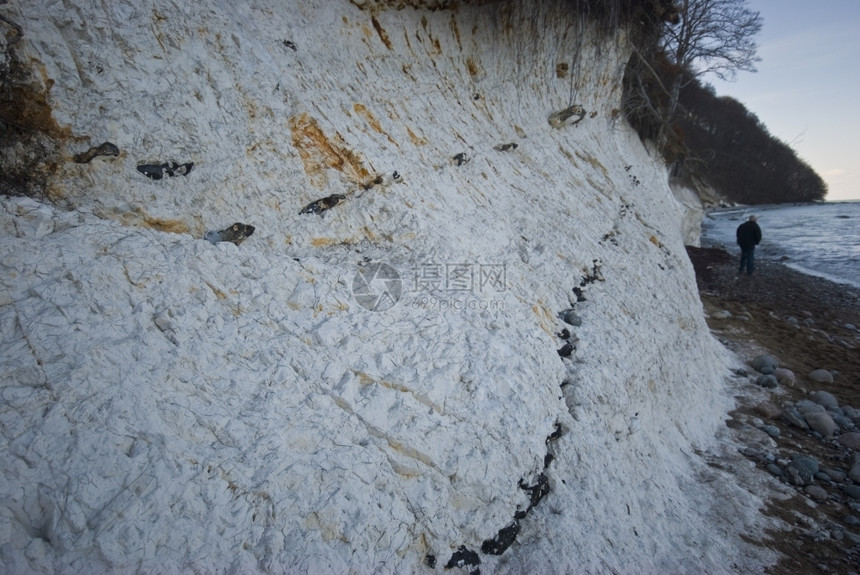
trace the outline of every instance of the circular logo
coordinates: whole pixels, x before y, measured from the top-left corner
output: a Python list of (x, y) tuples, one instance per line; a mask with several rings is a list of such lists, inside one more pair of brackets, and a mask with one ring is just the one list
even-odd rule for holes
[(371, 311), (385, 311), (393, 307), (399, 300), (402, 294), (402, 282), (399, 274), (396, 269), (386, 263), (374, 262), (359, 268), (354, 277), (352, 289), (354, 298), (359, 305)]

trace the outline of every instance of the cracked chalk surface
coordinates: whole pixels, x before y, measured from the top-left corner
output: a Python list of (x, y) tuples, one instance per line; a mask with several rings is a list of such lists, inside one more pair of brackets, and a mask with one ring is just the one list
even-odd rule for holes
[[(0, 197), (0, 435), (0, 562), (6, 572), (204, 572), (399, 573), (441, 569), (460, 548), (477, 551), (531, 505), (528, 487), (546, 483), (550, 490), (520, 523), (516, 540), (502, 555), (480, 555), (488, 572), (519, 573), (543, 564), (556, 572), (656, 571), (721, 572), (727, 555), (755, 568), (763, 562), (739, 536), (750, 528), (757, 498), (711, 471), (696, 451), (720, 454), (725, 447), (715, 435), (731, 403), (722, 381), (730, 362), (706, 326), (681, 231), (682, 210), (666, 183), (666, 172), (615, 112), (628, 47), (622, 36), (610, 42), (571, 20), (565, 3), (464, 5), (455, 10), (361, 10), (347, 1), (177, 2), (47, 2), (6, 2), (0, 9), (25, 30), (15, 49), (51, 80), (52, 118), (80, 138), (50, 176), (53, 203), (18, 197)], [(369, 262), (386, 262), (400, 273), (399, 300), (389, 310), (370, 312), (351, 293), (356, 273)], [(194, 162), (188, 175), (151, 181), (135, 169), (152, 160)], [(202, 239), (235, 221), (255, 227), (241, 245)], [(74, 164), (72, 155), (108, 139), (123, 153)], [(555, 129), (548, 116), (576, 103), (589, 112), (581, 121)], [(335, 194), (349, 197), (318, 216), (298, 214), (304, 205)], [(566, 327), (576, 348), (560, 358), (558, 333)], [(561, 80), (554, 70), (562, 57), (580, 69)], [(574, 306), (579, 325), (565, 324), (557, 314)], [(558, 423), (566, 432), (553, 443), (551, 463), (546, 442)], [(398, 179), (367, 187), (376, 174), (396, 173)], [(518, 143), (503, 154), (492, 149), (501, 142)]]

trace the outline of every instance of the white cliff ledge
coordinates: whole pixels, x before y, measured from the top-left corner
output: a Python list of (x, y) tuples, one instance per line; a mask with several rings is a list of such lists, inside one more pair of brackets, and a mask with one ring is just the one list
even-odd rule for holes
[[(727, 572), (753, 556), (741, 537), (758, 502), (729, 484), (701, 481), (712, 472), (696, 453), (720, 449), (714, 437), (731, 402), (722, 385), (728, 360), (704, 322), (681, 228), (681, 208), (667, 185), (666, 172), (619, 116), (620, 82), (628, 52), (623, 33), (612, 39), (593, 33), (566, 2), (492, 2), (441, 9), (363, 10), (348, 1), (11, 1), (0, 12), (24, 31), (15, 51), (33, 71), (62, 133), (61, 160), (48, 177), (50, 202), (4, 197), (0, 203), (0, 319), (3, 323), (0, 419), (0, 564), (5, 572), (440, 573), (461, 546), (476, 554), (486, 572)], [(363, 287), (373, 294), (391, 287), (397, 304), (370, 312), (354, 294)], [(241, 245), (203, 238), (236, 222), (255, 227)], [(577, 103), (585, 112), (556, 127), (547, 118)], [(298, 213), (313, 201), (343, 195), (322, 213)], [(105, 141), (119, 153), (74, 159)], [(400, 277), (366, 275), (378, 261), (389, 265)], [(510, 535), (516, 518), (516, 541), (500, 555), (489, 553)], [(170, 166), (161, 179), (148, 179), (144, 166)]]

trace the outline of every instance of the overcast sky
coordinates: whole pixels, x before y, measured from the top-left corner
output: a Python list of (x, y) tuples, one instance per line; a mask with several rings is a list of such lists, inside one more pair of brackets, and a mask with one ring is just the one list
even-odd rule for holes
[(789, 144), (829, 185), (828, 201), (852, 199), (860, 200), (860, 0), (747, 0), (746, 7), (761, 14), (765, 24), (758, 38), (760, 60), (756, 73), (740, 72), (735, 82), (723, 82), (711, 77), (704, 78), (714, 86), (718, 94), (734, 97), (745, 104), (767, 127), (770, 133)]

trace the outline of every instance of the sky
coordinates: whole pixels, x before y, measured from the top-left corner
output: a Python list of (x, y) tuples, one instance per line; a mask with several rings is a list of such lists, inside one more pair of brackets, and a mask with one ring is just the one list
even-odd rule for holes
[(860, 200), (860, 0), (747, 0), (746, 7), (760, 13), (764, 23), (761, 33), (757, 36), (761, 61), (756, 64), (757, 73), (739, 72), (734, 82), (723, 82), (709, 75), (703, 80), (713, 85), (719, 95), (732, 97), (740, 101), (763, 122), (771, 134), (790, 145), (828, 184), (827, 201)]

